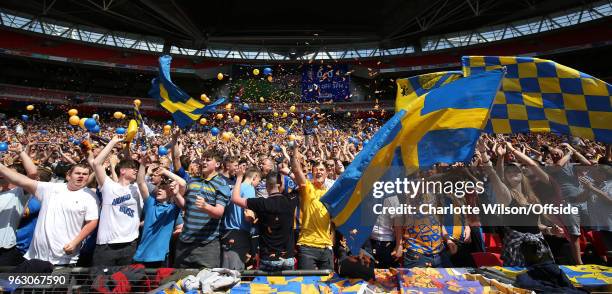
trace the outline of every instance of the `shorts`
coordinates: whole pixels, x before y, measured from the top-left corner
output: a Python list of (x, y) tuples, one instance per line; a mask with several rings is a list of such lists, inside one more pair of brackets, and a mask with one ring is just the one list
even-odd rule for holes
[(563, 221), (566, 227), (568, 233), (573, 236), (581, 236), (580, 227), (587, 227), (589, 224), (589, 217), (586, 202), (580, 203), (568, 203), (573, 207), (578, 208), (578, 214), (569, 214), (563, 215)]

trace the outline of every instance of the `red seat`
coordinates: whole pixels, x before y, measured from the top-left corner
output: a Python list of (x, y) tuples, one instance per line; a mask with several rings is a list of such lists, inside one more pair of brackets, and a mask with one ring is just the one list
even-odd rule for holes
[(492, 233), (483, 233), (485, 248), (487, 252), (497, 253), (501, 253), (502, 247), (502, 242), (498, 234)]
[(501, 259), (500, 254), (495, 253), (483, 252), (477, 252), (471, 254), (476, 267), (491, 266), (501, 266), (503, 265), (503, 261)]

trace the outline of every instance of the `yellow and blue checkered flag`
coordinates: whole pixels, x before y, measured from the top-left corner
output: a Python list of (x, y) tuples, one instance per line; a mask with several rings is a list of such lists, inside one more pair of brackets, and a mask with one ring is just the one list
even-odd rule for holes
[(382, 198), (375, 199), (372, 188), (376, 182), (394, 181), (398, 178), (414, 173), (419, 168), (429, 168), (438, 163), (469, 162), (473, 155), (475, 144), (486, 124), (490, 109), (501, 82), (503, 71), (495, 70), (459, 79), (421, 95), (387, 121), (364, 147), (335, 183), (321, 199), (328, 209), (337, 228), (346, 238), (351, 251), (355, 254), (370, 235), (376, 219), (373, 208)]
[(406, 108), (409, 104), (420, 96), (431, 90), (442, 86), (463, 77), (462, 71), (446, 71), (444, 72), (435, 72), (402, 79), (397, 79), (396, 83), (397, 85), (397, 91), (395, 107), (396, 112)]
[(462, 57), (464, 76), (468, 76), (486, 71), (506, 67), (506, 74), (502, 82), (502, 86), (495, 99), (490, 118), (490, 123), (487, 127), (488, 132), (499, 133), (551, 132), (579, 137), (612, 144), (612, 87), (603, 81), (581, 72), (549, 60), (527, 57), (473, 56)]
[(185, 128), (189, 126), (194, 122), (199, 119), (201, 115), (213, 111), (215, 107), (225, 102), (224, 98), (218, 99), (210, 105), (206, 105), (199, 101), (193, 98), (173, 83), (170, 77), (170, 66), (172, 57), (168, 55), (164, 55), (159, 58), (159, 77), (153, 79), (149, 95), (157, 99), (162, 107), (167, 110), (172, 114), (174, 120), (180, 128)]

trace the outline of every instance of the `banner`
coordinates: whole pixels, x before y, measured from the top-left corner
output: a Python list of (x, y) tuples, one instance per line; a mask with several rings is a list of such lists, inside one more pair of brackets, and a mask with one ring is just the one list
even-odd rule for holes
[(350, 78), (347, 74), (348, 69), (348, 65), (307, 65), (303, 68), (302, 75), (302, 102), (315, 102), (338, 101), (349, 101), (350, 97)]

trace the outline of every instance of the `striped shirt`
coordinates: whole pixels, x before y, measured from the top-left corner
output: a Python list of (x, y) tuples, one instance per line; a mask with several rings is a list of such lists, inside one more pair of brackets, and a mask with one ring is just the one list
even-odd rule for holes
[(182, 242), (189, 243), (200, 242), (198, 243), (206, 244), (214, 240), (219, 238), (221, 223), (221, 219), (215, 219), (211, 217), (206, 213), (197, 208), (195, 204), (197, 197), (201, 197), (205, 199), (207, 203), (213, 206), (219, 204), (225, 207), (229, 203), (230, 197), (230, 190), (224, 179), (220, 175), (216, 174), (207, 179), (199, 179), (189, 182), (186, 198), (186, 203), (183, 230), (179, 238)]

